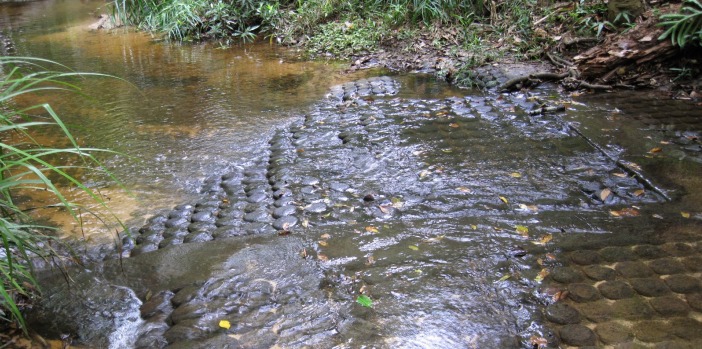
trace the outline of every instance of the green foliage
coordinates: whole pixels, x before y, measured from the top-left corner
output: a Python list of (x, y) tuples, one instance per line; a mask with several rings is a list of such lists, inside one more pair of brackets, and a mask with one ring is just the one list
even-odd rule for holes
[(373, 302), (371, 298), (366, 295), (359, 295), (356, 300), (356, 302), (365, 307), (372, 308), (373, 306)]
[(668, 28), (658, 39), (663, 40), (670, 37), (673, 45), (684, 47), (689, 44), (695, 44), (699, 45), (702, 40), (702, 2), (699, 0), (685, 0), (685, 4), (681, 8), (679, 13), (662, 15), (660, 19), (664, 21), (658, 24)]
[[(0, 132), (0, 273), (2, 277), (0, 284), (0, 321), (15, 321), (25, 330), (25, 324), (17, 300), (29, 297), (37, 285), (33, 275), (32, 262), (33, 258), (45, 258), (53, 253), (46, 241), (53, 239), (42, 232), (50, 228), (35, 224), (16, 203), (13, 199), (19, 190), (26, 194), (35, 191), (48, 191), (59, 201), (52, 206), (65, 208), (77, 219), (75, 211), (76, 205), (68, 201), (56, 185), (59, 181), (86, 193), (99, 203), (104, 204), (99, 195), (68, 173), (73, 169), (102, 169), (101, 165), (90, 153), (97, 149), (80, 148), (66, 126), (47, 103), (18, 109), (13, 106), (14, 100), (22, 95), (51, 90), (62, 90), (79, 91), (78, 87), (69, 81), (73, 78), (89, 75), (104, 76), (100, 74), (87, 74), (68, 72), (47, 72), (42, 65), (57, 65), (52, 62), (35, 58), (0, 57)], [(71, 146), (64, 148), (53, 148), (45, 146), (36, 141), (34, 135), (46, 133), (48, 127), (57, 129)], [(65, 165), (72, 158), (82, 164), (78, 166)], [(62, 163), (56, 164), (58, 158)]]
[(383, 31), (375, 22), (369, 20), (365, 21), (343, 22), (332, 22), (321, 25), (318, 33), (309, 40), (308, 49), (312, 52), (325, 52), (333, 54), (337, 56), (348, 56), (359, 53), (372, 51), (376, 48), (380, 40)]

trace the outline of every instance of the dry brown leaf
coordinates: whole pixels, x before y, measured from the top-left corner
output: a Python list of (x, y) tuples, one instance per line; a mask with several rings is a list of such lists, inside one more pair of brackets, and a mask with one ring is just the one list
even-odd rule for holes
[(626, 173), (617, 172), (617, 173), (612, 174), (616, 176), (618, 177), (623, 178), (624, 178), (628, 176)]
[(322, 239), (326, 239), (324, 240), (331, 238), (331, 235), (327, 233), (324, 234), (319, 237)]
[(318, 243), (319, 245), (324, 247), (328, 246), (328, 242), (323, 240), (322, 240), (318, 241)]
[(690, 218), (690, 216), (691, 216), (689, 212), (681, 211), (681, 216), (684, 218)]
[(513, 178), (520, 178), (522, 177), (520, 173), (514, 172), (509, 175)]
[(455, 189), (464, 193), (471, 193), (472, 191), (472, 190), (466, 187), (459, 187)]
[(503, 196), (499, 196), (499, 199), (506, 204), (510, 204), (509, 203), (508, 199)]
[(455, 123), (450, 123), (449, 126), (453, 128), (458, 128), (459, 126), (459, 124)]
[(644, 195), (645, 194), (645, 190), (643, 189), (639, 189), (635, 191), (634, 191), (633, 195), (639, 197)]
[(372, 226), (367, 226), (366, 228), (365, 226), (365, 231), (371, 233), (377, 233), (379, 232), (377, 228)]
[(655, 147), (651, 149), (650, 148), (649, 153), (657, 153), (662, 151), (662, 148), (658, 147)]
[(325, 262), (329, 260), (329, 259), (326, 255), (319, 253), (317, 255), (318, 260)]
[(606, 201), (606, 199), (610, 196), (611, 192), (612, 191), (608, 188), (604, 188), (600, 193), (599, 196), (602, 201)]

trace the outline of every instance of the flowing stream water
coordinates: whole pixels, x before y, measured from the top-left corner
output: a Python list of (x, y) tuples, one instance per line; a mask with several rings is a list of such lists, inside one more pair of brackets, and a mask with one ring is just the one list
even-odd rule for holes
[[(20, 103), (50, 102), (84, 146), (110, 149), (121, 153), (100, 155), (103, 162), (122, 182), (122, 187), (101, 178), (85, 177), (107, 200), (113, 212), (132, 232), (116, 236), (114, 222), (85, 213), (79, 223), (57, 209), (36, 210), (39, 217), (60, 226), (66, 236), (84, 240), (90, 255), (105, 260), (67, 270), (73, 281), (69, 286), (60, 272), (42, 272), (45, 299), (29, 317), (42, 336), (57, 338), (64, 334), (85, 347), (140, 348), (308, 347), (323, 348), (511, 348), (635, 344), (646, 348), (658, 345), (698, 345), (701, 315), (700, 252), (701, 189), (700, 107), (691, 102), (665, 101), (643, 94), (569, 96), (566, 110), (552, 114), (529, 113), (543, 102), (558, 103), (563, 97), (553, 86), (509, 95), (456, 89), (426, 76), (374, 71), (347, 73), (339, 62), (303, 60), (297, 51), (261, 43), (222, 48), (209, 44), (169, 44), (131, 30), (90, 31), (86, 28), (104, 8), (104, 2), (50, 0), (0, 6), (0, 24), (12, 55), (49, 58), (77, 71), (106, 73), (120, 78), (87, 77), (78, 83), (89, 98), (56, 93), (30, 97)], [(30, 206), (51, 205), (51, 198), (34, 195), (25, 199)], [(653, 335), (646, 329), (664, 326), (665, 334)], [(116, 241), (125, 244), (120, 252), (112, 248)], [(56, 142), (55, 135), (46, 134), (46, 142)]]

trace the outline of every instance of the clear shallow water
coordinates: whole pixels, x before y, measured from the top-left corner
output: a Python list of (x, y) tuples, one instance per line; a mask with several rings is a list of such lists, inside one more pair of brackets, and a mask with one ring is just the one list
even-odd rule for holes
[[(335, 63), (299, 61), (295, 52), (259, 43), (225, 50), (207, 45), (181, 46), (155, 42), (147, 35), (127, 32), (93, 33), (83, 29), (98, 3), (44, 2), (24, 5), (28, 16), (5, 16), (18, 30), (11, 33), (18, 54), (51, 58), (77, 70), (112, 74), (125, 79), (88, 78), (80, 83), (93, 100), (43, 95), (72, 126), (83, 145), (113, 149), (132, 156), (104, 156), (104, 161), (136, 196), (132, 198), (100, 179), (95, 181), (120, 217), (134, 218), (130, 226), (138, 228), (143, 218), (185, 202), (196, 207), (166, 212), (161, 218), (217, 215), (260, 192), (268, 195), (264, 201), (242, 207), (272, 212), (272, 185), (289, 187), (295, 198), (297, 224), (291, 237), (278, 236), (270, 226), (242, 223), (241, 230), (268, 229), (263, 236), (176, 245), (95, 266), (91, 272), (75, 271), (82, 296), (71, 298), (61, 278), (48, 286), (61, 316), (50, 313), (46, 318), (80, 319), (85, 337), (104, 344), (107, 329), (137, 331), (143, 340), (166, 340), (182, 347), (215, 347), (233, 343), (248, 347), (358, 347), (363, 345), (390, 348), (527, 347), (530, 335), (550, 336), (539, 316), (550, 299), (539, 292), (543, 275), (569, 263), (557, 242), (602, 236), (611, 242), (649, 239), (657, 226), (651, 212), (671, 217), (681, 207), (659, 210), (661, 199), (653, 194), (635, 195), (640, 183), (626, 176), (608, 159), (566, 128), (565, 120), (575, 122), (590, 137), (617, 156), (628, 149), (643, 159), (655, 136), (636, 127), (628, 134), (611, 111), (623, 102), (596, 98), (557, 117), (525, 114), (537, 104), (525, 95), (491, 96), (453, 90), (428, 78), (398, 75), (402, 92), (396, 97), (369, 102), (369, 107), (316, 106), (332, 85), (362, 77), (345, 73)], [(135, 317), (141, 302), (155, 308), (163, 300), (164, 313), (146, 317), (137, 330), (111, 323), (110, 316), (126, 308)], [(143, 227), (141, 246), (163, 242), (166, 228), (153, 222)], [(198, 205), (209, 208), (208, 193), (198, 193), (204, 178), (214, 178), (216, 208), (195, 213)], [(245, 182), (230, 184), (233, 194), (222, 197), (223, 175), (244, 173)], [(634, 206), (642, 212), (641, 218), (614, 218), (609, 211)], [(301, 181), (266, 181), (284, 173), (298, 178), (315, 178), (318, 184), (302, 186)], [(374, 309), (361, 308), (354, 300), (362, 290), (374, 298)], [(112, 238), (94, 225), (86, 224), (88, 239)], [(692, 169), (681, 177), (694, 178), (695, 163), (670, 160), (678, 166)], [(308, 205), (321, 202), (327, 206), (321, 215), (304, 211)], [(218, 324), (224, 318), (236, 325), (229, 331), (222, 331)], [(59, 18), (44, 20), (49, 3)], [(544, 99), (556, 99), (552, 91), (535, 91)], [(96, 303), (104, 307), (103, 315), (90, 311)], [(144, 333), (147, 328), (164, 328), (165, 333)], [(602, 200), (602, 188), (611, 188), (613, 194)], [(134, 344), (134, 336), (114, 346)], [(689, 211), (693, 200), (680, 203)], [(520, 225), (529, 228), (528, 234), (515, 228)], [(51, 220), (60, 221), (61, 214), (51, 214)]]
[[(301, 60), (298, 52), (264, 43), (223, 48), (208, 44), (180, 45), (157, 42), (148, 34), (122, 30), (109, 32), (90, 31), (86, 28), (104, 8), (104, 1), (39, 1), (0, 7), (0, 26), (15, 44), (13, 54), (51, 59), (75, 71), (107, 74), (120, 78), (88, 77), (78, 82), (88, 98), (75, 95), (59, 94), (22, 98), (21, 103), (49, 102), (68, 125), (83, 146), (109, 149), (124, 155), (105, 155), (99, 157), (124, 185), (128, 192), (108, 182), (100, 181), (92, 184), (108, 198), (112, 210), (121, 220), (140, 219), (150, 214), (142, 209), (168, 208), (194, 197), (203, 179), (210, 175), (245, 165), (248, 157), (261, 151), (263, 136), (273, 128), (285, 124), (311, 103), (320, 100), (333, 84), (359, 78), (362, 74), (344, 74), (341, 66), (333, 62), (313, 62)], [(48, 211), (40, 215), (53, 217), (53, 222), (63, 226), (65, 230), (99, 239), (107, 235), (92, 215), (85, 215), (83, 225), (79, 227), (68, 215)], [(419, 81), (416, 90), (439, 90), (436, 83)], [(50, 202), (52, 198), (36, 198), (42, 202)]]

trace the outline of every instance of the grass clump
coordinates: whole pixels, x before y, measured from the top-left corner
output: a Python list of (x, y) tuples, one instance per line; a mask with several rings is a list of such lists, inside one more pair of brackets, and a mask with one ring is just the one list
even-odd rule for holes
[[(87, 74), (71, 72), (53, 72), (45, 70), (44, 66), (64, 67), (46, 60), (34, 58), (0, 57), (0, 275), (0, 323), (14, 322), (26, 332), (26, 328), (22, 313), (22, 305), (37, 293), (37, 284), (33, 274), (33, 260), (40, 258), (48, 259), (56, 254), (51, 247), (53, 238), (45, 233), (54, 229), (37, 224), (26, 213), (27, 208), (20, 207), (16, 199), (18, 193), (31, 196), (34, 191), (50, 192), (56, 200), (52, 207), (63, 207), (77, 219), (75, 204), (70, 202), (61, 192), (59, 185), (83, 191), (99, 203), (105, 205), (99, 195), (70, 174), (73, 170), (95, 170), (110, 175), (91, 154), (99, 150), (80, 147), (58, 115), (47, 103), (18, 108), (14, 100), (24, 95), (57, 90), (80, 91), (70, 80), (87, 75), (102, 76), (101, 74)], [(44, 134), (51, 129), (60, 133), (66, 141), (66, 147), (49, 147), (36, 140), (36, 136)], [(68, 165), (69, 161), (80, 165)]]

